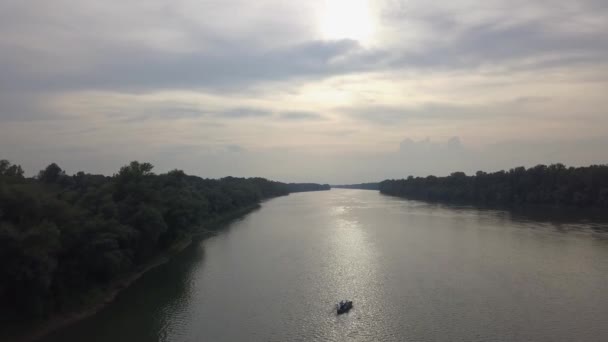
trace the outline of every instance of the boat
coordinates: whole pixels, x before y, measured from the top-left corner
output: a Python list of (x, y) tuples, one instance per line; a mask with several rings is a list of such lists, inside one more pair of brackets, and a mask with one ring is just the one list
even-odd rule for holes
[(336, 305), (338, 315), (343, 314), (348, 312), (352, 309), (353, 305), (353, 302), (348, 300), (339, 301), (341, 302)]

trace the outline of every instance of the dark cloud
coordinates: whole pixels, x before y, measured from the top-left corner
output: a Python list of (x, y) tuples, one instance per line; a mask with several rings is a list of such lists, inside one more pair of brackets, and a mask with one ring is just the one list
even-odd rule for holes
[(218, 44), (215, 51), (178, 53), (141, 46), (109, 46), (92, 64), (78, 70), (62, 70), (55, 72), (51, 69), (43, 73), (34, 71), (17, 61), (0, 63), (0, 71), (5, 77), (0, 78), (0, 90), (25, 90), (48, 89), (61, 90), (106, 89), (128, 91), (159, 89), (180, 89), (203, 88), (208, 90), (219, 89), (228, 89), (237, 90), (259, 82), (282, 80), (301, 77), (323, 77), (361, 69), (346, 57), (350, 54), (361, 49), (356, 42), (347, 40), (329, 42), (313, 41), (281, 48), (265, 49), (239, 42)]
[[(76, 15), (60, 14), (64, 9), (73, 14), (86, 13), (90, 19), (92, 14), (69, 2), (58, 3), (59, 9), (52, 6), (5, 6), (0, 43), (3, 52), (0, 58), (0, 90), (63, 90), (106, 89), (126, 91), (173, 89), (241, 90), (261, 82), (288, 80), (299, 78), (319, 78), (361, 71), (383, 71), (397, 69), (437, 69), (446, 70), (475, 68), (489, 63), (493, 64), (541, 58), (526, 64), (527, 68), (542, 68), (584, 63), (602, 63), (608, 55), (608, 41), (603, 30), (586, 27), (582, 30), (559, 29), (555, 19), (584, 19), (588, 16), (599, 15), (603, 2), (590, 0), (580, 2), (581, 10), (570, 15), (550, 6), (551, 2), (545, 3), (547, 15), (533, 20), (508, 20), (518, 17), (527, 7), (516, 9), (499, 19), (490, 18), (479, 23), (459, 22), (449, 11), (439, 11), (412, 18), (408, 11), (395, 11), (390, 22), (397, 27), (412, 22), (427, 28), (431, 31), (423, 47), (412, 50), (405, 44), (365, 49), (353, 40), (325, 41), (306, 41), (288, 45), (260, 46), (261, 36), (250, 40), (195, 28), (190, 22), (173, 16), (161, 27), (167, 30), (172, 29), (194, 40), (200, 40), (204, 48), (179, 49), (152, 45), (148, 42), (130, 41), (105, 26), (96, 33), (94, 25), (89, 31), (78, 27), (86, 24)], [(119, 13), (111, 5), (106, 5), (107, 13)], [(138, 29), (145, 24), (134, 22), (133, 26)], [(255, 35), (255, 31), (245, 35), (249, 38)], [(268, 34), (262, 30), (259, 35)]]
[[(504, 2), (491, 0), (486, 11), (494, 14), (468, 21), (452, 11), (444, 10), (427, 11), (422, 14), (400, 8), (401, 2), (396, 2), (397, 7), (385, 12), (385, 17), (395, 26), (409, 22), (424, 30), (421, 36), (426, 38), (415, 51), (394, 51), (394, 57), (387, 67), (392, 68), (412, 68), (446, 70), (458, 70), (476, 68), (488, 65), (499, 65), (517, 70), (535, 70), (583, 64), (592, 65), (602, 64), (608, 55), (608, 42), (605, 38), (603, 25), (596, 23), (608, 21), (608, 7), (600, 5), (601, 1), (585, 0), (576, 2), (576, 10), (572, 10), (571, 2), (549, 1), (522, 2), (512, 1)], [(527, 15), (526, 11), (535, 12), (542, 11), (540, 15)], [(480, 9), (470, 7), (471, 11)]]

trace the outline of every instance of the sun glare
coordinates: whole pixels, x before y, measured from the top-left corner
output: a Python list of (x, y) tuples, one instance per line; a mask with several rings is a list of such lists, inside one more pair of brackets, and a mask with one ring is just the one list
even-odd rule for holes
[(329, 40), (351, 39), (363, 44), (369, 43), (373, 34), (373, 23), (368, 0), (325, 0), (325, 6), (323, 9), (321, 23), (321, 32), (324, 39)]

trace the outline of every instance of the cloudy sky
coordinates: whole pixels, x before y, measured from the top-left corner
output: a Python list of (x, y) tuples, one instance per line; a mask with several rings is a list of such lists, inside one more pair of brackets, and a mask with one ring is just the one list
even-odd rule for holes
[(131, 1), (55, 0), (0, 0), (0, 157), (23, 165), (30, 175), (54, 161), (67, 170), (111, 174), (131, 160), (151, 161), (159, 172), (175, 168), (206, 177), (235, 176), (263, 176), (278, 180), (347, 183), (429, 174), (443, 175), (456, 170), (470, 172), (557, 162), (573, 165), (608, 163), (608, 5), (605, 0), (454, 0), (442, 3), (425, 0), (257, 0), (135, 0)]

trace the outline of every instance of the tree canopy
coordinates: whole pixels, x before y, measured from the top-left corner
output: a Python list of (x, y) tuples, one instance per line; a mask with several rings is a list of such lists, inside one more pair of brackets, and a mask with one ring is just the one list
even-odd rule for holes
[(123, 167), (112, 177), (79, 172), (69, 176), (54, 162), (33, 178), (24, 178), (22, 168), (5, 160), (0, 160), (0, 293), (1, 311), (28, 317), (44, 315), (78, 306), (79, 295), (131, 272), (191, 233), (206, 222), (258, 204), (263, 199), (285, 195), (293, 191), (326, 189), (318, 184), (285, 184), (261, 178), (238, 178), (206, 179), (185, 174), (181, 169), (155, 175), (151, 164), (134, 161)]
[(519, 167), (504, 171), (489, 173), (478, 171), (474, 176), (468, 176), (462, 172), (455, 172), (446, 177), (411, 177), (399, 180), (386, 180), (380, 183), (380, 191), (385, 194), (420, 200), (460, 202), (514, 205), (533, 204), (560, 206), (599, 207), (608, 208), (608, 165), (594, 165), (587, 167), (567, 167), (561, 164), (539, 165), (529, 168)]

